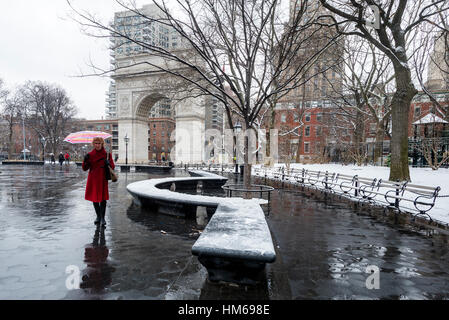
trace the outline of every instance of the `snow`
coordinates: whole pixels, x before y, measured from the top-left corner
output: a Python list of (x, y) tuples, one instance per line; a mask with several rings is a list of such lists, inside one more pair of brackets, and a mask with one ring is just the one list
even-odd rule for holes
[(239, 201), (234, 203), (220, 204), (219, 206), (199, 238), (192, 247), (192, 253), (196, 255), (205, 255), (209, 254), (214, 256), (240, 258), (248, 259), (267, 262), (273, 262), (275, 258), (275, 252), (270, 232), (266, 222), (264, 213), (261, 207), (250, 202), (243, 202)]
[(239, 198), (228, 198), (209, 196), (185, 194), (171, 191), (167, 189), (159, 189), (157, 186), (161, 184), (170, 183), (180, 181), (216, 181), (217, 179), (222, 180), (223, 176), (218, 176), (219, 178), (207, 176), (209, 177), (196, 177), (166, 178), (145, 180), (132, 183), (127, 186), (127, 190), (135, 197), (141, 197), (171, 202), (179, 202), (207, 206), (217, 206), (222, 203), (225, 204), (235, 203), (239, 205), (241, 201), (248, 201), (259, 205), (268, 203), (268, 200), (255, 198), (250, 200), (246, 200)]
[[(427, 212), (433, 220), (437, 220), (444, 223), (449, 224), (449, 197), (440, 197), (445, 195), (449, 195), (449, 169), (441, 168), (438, 170), (433, 170), (429, 168), (416, 168), (410, 167), (410, 173), (411, 183), (416, 185), (427, 186), (435, 188), (439, 185), (440, 189), (439, 196), (436, 200), (435, 205), (431, 210)], [(389, 177), (390, 167), (372, 166), (364, 166), (333, 164), (297, 164), (295, 163), (290, 165), (290, 167), (300, 171), (301, 169), (334, 173), (338, 173), (352, 176), (357, 175), (360, 177), (373, 179), (375, 178), (387, 181)], [(401, 207), (403, 206), (414, 210), (414, 203), (401, 201)], [(277, 164), (276, 168), (284, 166), (284, 164)], [(261, 167), (258, 165), (252, 167), (255, 169)]]
[(412, 123), (415, 125), (425, 124), (440, 123), (449, 123), (440, 117), (432, 113), (428, 113), (427, 115), (420, 119)]

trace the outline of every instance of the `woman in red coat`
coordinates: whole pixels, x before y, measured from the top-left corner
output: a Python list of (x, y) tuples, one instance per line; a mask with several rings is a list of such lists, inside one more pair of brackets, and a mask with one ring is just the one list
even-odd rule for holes
[(108, 184), (105, 173), (108, 162), (113, 170), (115, 167), (111, 154), (108, 155), (104, 147), (104, 140), (100, 137), (95, 137), (92, 142), (94, 149), (86, 155), (82, 164), (82, 169), (85, 171), (89, 170), (86, 187), (85, 195), (85, 199), (93, 202), (97, 217), (94, 224), (100, 224), (104, 227), (106, 224), (105, 220), (106, 204), (109, 199)]

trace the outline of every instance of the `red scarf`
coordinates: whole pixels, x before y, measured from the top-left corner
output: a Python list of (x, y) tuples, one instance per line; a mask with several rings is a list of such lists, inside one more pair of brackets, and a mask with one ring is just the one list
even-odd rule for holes
[(103, 146), (103, 148), (102, 149), (98, 151), (95, 149), (92, 150), (89, 154), (89, 162), (91, 163), (95, 163), (98, 161), (107, 159), (107, 155), (106, 151)]

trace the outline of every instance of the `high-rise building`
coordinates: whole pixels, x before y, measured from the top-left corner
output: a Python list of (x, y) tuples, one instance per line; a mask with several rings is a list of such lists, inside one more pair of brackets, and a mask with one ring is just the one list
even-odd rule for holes
[(117, 117), (117, 104), (116, 97), (115, 82), (111, 80), (110, 84), (109, 89), (106, 93), (107, 98), (106, 99), (106, 119), (116, 119)]
[(429, 90), (433, 91), (438, 90), (445, 90), (449, 89), (449, 61), (447, 61), (448, 43), (447, 44), (443, 31), (435, 37), (434, 42), (434, 49), (430, 56), (429, 62), (427, 86)]
[[(144, 46), (137, 44), (140, 43), (170, 49), (177, 49), (180, 45), (180, 37), (169, 27), (155, 20), (151, 20), (162, 16), (161, 10), (154, 4), (144, 5), (139, 11), (140, 15), (132, 11), (124, 11), (115, 13), (113, 27), (121, 36), (112, 33), (110, 38), (111, 44), (111, 61), (112, 69), (116, 68), (116, 58), (139, 55), (147, 55), (148, 51)], [(115, 83), (111, 81), (106, 100), (106, 118), (113, 119), (117, 118), (116, 90)], [(153, 107), (151, 117), (162, 117), (173, 116), (173, 111), (167, 111), (167, 102), (164, 98)], [(157, 111), (163, 112), (159, 115)], [(133, 39), (134, 41), (128, 40)]]

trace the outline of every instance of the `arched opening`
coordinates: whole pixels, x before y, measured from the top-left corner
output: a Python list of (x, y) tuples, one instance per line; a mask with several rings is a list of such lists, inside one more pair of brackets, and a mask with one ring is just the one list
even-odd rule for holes
[[(163, 95), (155, 93), (145, 96), (138, 104), (136, 110), (136, 118), (145, 123), (139, 125), (140, 131), (144, 131), (147, 133), (147, 144), (140, 140), (139, 147), (141, 150), (141, 155), (145, 150), (147, 153), (146, 161), (158, 163), (165, 163), (171, 161), (171, 152), (175, 143), (172, 138), (172, 134), (175, 129), (175, 111), (170, 99)], [(143, 138), (143, 132), (137, 135)]]

